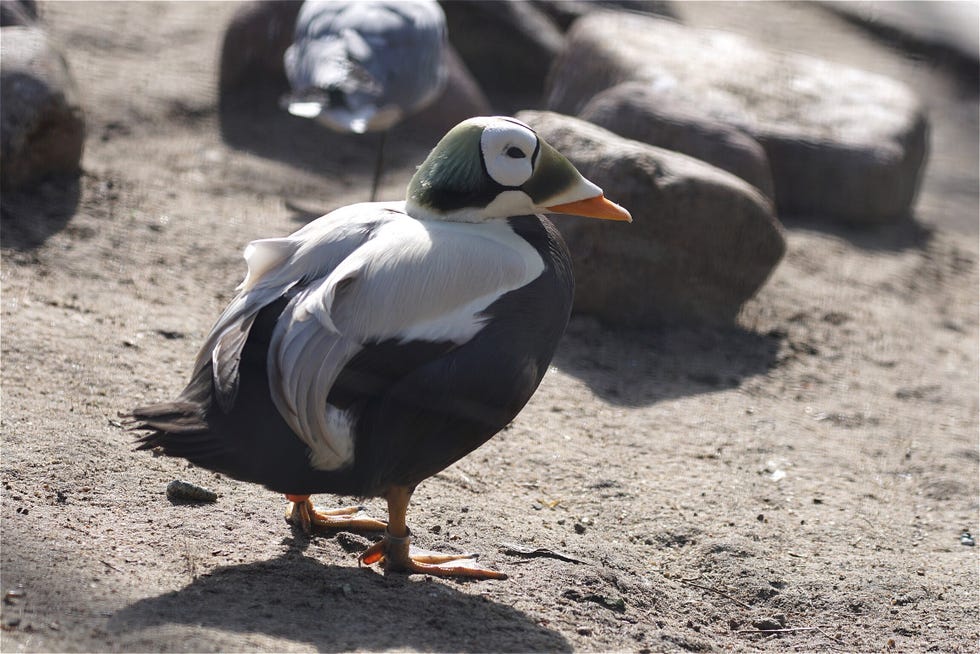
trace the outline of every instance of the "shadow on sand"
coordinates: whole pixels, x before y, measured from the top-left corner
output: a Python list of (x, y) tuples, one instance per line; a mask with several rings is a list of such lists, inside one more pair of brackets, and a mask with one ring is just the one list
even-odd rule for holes
[(0, 242), (4, 248), (26, 251), (38, 248), (52, 235), (63, 229), (74, 215), (80, 200), (80, 181), (78, 176), (57, 176), (44, 179), (32, 185), (13, 191), (4, 191), (0, 203)]
[(137, 601), (114, 614), (109, 621), (110, 630), (122, 633), (167, 624), (185, 624), (243, 633), (256, 633), (310, 644), (319, 651), (396, 650), (477, 652), (487, 650), (486, 634), (493, 633), (494, 650), (568, 652), (572, 647), (560, 634), (537, 625), (533, 618), (505, 605), (455, 589), (453, 583), (440, 583), (424, 577), (384, 576), (365, 568), (324, 565), (294, 546), (278, 558), (254, 563), (219, 567), (180, 590)]
[(906, 215), (891, 222), (879, 224), (857, 225), (835, 222), (830, 220), (803, 216), (781, 216), (780, 220), (786, 229), (792, 231), (810, 231), (838, 238), (866, 251), (892, 252), (894, 253), (925, 248), (934, 235), (935, 229), (929, 225), (921, 222), (911, 215)]
[(784, 333), (760, 334), (736, 327), (680, 326), (649, 330), (614, 330), (605, 328), (592, 318), (577, 315), (570, 322), (555, 358), (555, 365), (563, 371), (582, 380), (599, 396), (609, 402), (623, 406), (646, 406), (668, 399), (718, 391), (739, 386), (744, 379), (766, 373), (777, 365), (777, 357)]

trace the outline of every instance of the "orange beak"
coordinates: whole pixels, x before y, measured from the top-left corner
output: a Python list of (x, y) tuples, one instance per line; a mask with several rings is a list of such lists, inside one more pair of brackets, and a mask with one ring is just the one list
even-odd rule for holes
[(569, 203), (546, 207), (550, 212), (568, 214), (610, 220), (632, 222), (631, 214), (624, 208), (610, 201), (601, 194), (592, 198)]

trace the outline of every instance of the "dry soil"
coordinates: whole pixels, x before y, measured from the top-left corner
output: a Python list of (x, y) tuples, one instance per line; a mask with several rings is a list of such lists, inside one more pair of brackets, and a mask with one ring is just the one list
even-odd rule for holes
[[(240, 252), (251, 239), (289, 233), (315, 214), (366, 198), (374, 143), (328, 136), (320, 129), (280, 115), (223, 139), (215, 89), (217, 52), (233, 3), (44, 3), (44, 20), (67, 54), (89, 114), (84, 173), (76, 184), (48, 183), (38, 193), (4, 196), (2, 283), (2, 651), (322, 651), (355, 650), (498, 651), (976, 651), (978, 640), (978, 556), (964, 532), (978, 536), (977, 77), (919, 52), (884, 44), (815, 5), (683, 5), (680, 12), (694, 24), (727, 26), (766, 40), (903, 78), (923, 96), (932, 118), (932, 155), (914, 218), (867, 231), (834, 226), (819, 218), (786, 220), (789, 254), (734, 328), (613, 332), (586, 317), (574, 318), (543, 386), (514, 424), (479, 450), (419, 487), (409, 517), (422, 546), (483, 552), (483, 562), (510, 574), (509, 581), (471, 583), (382, 574), (355, 564), (364, 539), (348, 534), (301, 537), (284, 524), (282, 497), (172, 459), (132, 451), (133, 435), (119, 427), (117, 414), (136, 405), (171, 398), (183, 387), (200, 341), (245, 271)], [(396, 198), (433, 141), (396, 134), (383, 194)], [(216, 490), (218, 502), (201, 506), (170, 503), (163, 489), (176, 477)], [(352, 499), (322, 496), (319, 503), (335, 507)]]

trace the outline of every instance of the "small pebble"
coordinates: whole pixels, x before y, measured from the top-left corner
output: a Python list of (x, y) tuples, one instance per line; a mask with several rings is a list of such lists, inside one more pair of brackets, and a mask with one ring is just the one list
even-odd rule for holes
[(580, 627), (576, 630), (579, 635), (587, 636), (592, 634), (592, 629), (588, 627)]
[(752, 622), (753, 627), (761, 631), (774, 631), (779, 630), (785, 627), (785, 616), (781, 614), (772, 617), (758, 620)]
[(959, 538), (961, 544), (965, 546), (975, 546), (975, 540), (968, 531), (963, 531)]
[(584, 534), (586, 531), (586, 526), (580, 522), (576, 522), (574, 525), (574, 529), (576, 533), (580, 534)]
[(217, 493), (191, 483), (180, 480), (172, 480), (166, 488), (166, 496), (173, 502), (216, 502), (218, 497)]

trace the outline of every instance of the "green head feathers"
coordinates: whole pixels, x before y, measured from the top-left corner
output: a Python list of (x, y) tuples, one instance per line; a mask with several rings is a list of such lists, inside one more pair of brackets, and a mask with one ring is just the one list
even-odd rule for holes
[[(622, 220), (629, 220), (628, 212), (604, 199), (600, 188), (583, 177), (567, 159), (542, 139), (527, 125), (508, 117), (481, 117), (467, 120), (456, 126), (443, 137), (421, 165), (408, 186), (405, 211), (419, 219), (476, 222), (549, 212), (569, 213)], [(587, 206), (582, 203), (587, 200), (596, 200)]]

